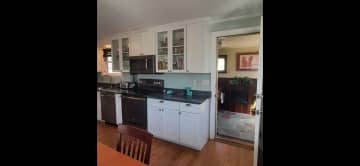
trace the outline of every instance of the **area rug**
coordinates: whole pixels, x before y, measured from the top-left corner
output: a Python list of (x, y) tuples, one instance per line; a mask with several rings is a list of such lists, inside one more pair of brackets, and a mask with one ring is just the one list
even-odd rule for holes
[(222, 110), (218, 111), (217, 122), (217, 131), (219, 135), (229, 136), (232, 137), (253, 142), (254, 140), (254, 131), (255, 127), (254, 124), (255, 120), (255, 116), (247, 114)]

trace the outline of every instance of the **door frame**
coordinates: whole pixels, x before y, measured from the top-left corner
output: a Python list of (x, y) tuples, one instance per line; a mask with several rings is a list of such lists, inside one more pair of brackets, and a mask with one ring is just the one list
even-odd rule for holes
[[(218, 79), (217, 64), (217, 37), (235, 35), (243, 35), (253, 33), (260, 33), (259, 59), (258, 79), (257, 84), (257, 90), (256, 94), (258, 94), (259, 89), (259, 85), (262, 85), (262, 71), (263, 73), (262, 66), (262, 15), (261, 17), (261, 22), (259, 26), (257, 26), (235, 29), (228, 30), (213, 32), (211, 34), (211, 50), (210, 65), (214, 67), (211, 68), (211, 91), (212, 93), (210, 115), (210, 139), (214, 139), (216, 134), (217, 116), (217, 95), (218, 97), (217, 90)], [(255, 119), (255, 129), (254, 152), (254, 166), (257, 166), (258, 148), (259, 141), (258, 139), (259, 125), (260, 119), (258, 114), (256, 114)], [(256, 102), (256, 107), (258, 110), (260, 102)]]
[(211, 33), (211, 50), (210, 65), (214, 67), (211, 67), (211, 91), (212, 93), (210, 115), (210, 139), (214, 139), (215, 137), (216, 132), (217, 116), (216, 112), (217, 106), (217, 77), (218, 73), (217, 72), (217, 37), (235, 35), (243, 35), (253, 33), (260, 33), (260, 26), (253, 26), (255, 27), (251, 27), (236, 29), (227, 30), (214, 32)]
[(263, 109), (263, 16), (261, 16), (260, 30), (259, 51), (259, 56), (258, 75), (257, 86), (257, 90), (256, 95), (257, 93), (256, 102), (256, 110), (255, 123), (255, 127), (254, 150), (254, 155), (253, 166), (257, 166), (258, 164), (258, 157), (259, 141), (259, 137), (261, 125), (263, 125), (261, 121), (263, 114), (262, 115)]

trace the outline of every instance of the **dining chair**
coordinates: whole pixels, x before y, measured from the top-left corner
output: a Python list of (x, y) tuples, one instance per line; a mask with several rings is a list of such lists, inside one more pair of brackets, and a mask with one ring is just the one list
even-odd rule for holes
[(116, 148), (116, 150), (122, 153), (142, 162), (149, 165), (150, 161), (151, 147), (153, 135), (145, 130), (133, 126), (121, 124), (119, 125), (118, 126), (118, 140)]

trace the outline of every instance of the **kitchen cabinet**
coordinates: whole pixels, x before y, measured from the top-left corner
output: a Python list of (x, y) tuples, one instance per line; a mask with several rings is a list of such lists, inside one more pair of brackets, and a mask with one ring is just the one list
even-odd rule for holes
[(116, 111), (116, 124), (120, 124), (124, 123), (122, 121), (122, 105), (121, 94), (115, 94)]
[(163, 100), (148, 98), (148, 129), (155, 137), (166, 140), (171, 142), (189, 147), (197, 150), (201, 150), (206, 143), (208, 139), (209, 133), (209, 101), (207, 100), (201, 104), (193, 104), (178, 102)]
[(142, 52), (140, 52), (144, 55), (155, 55), (155, 39), (154, 32), (152, 31), (146, 31), (142, 32), (142, 42), (141, 47), (142, 45)]
[(180, 142), (183, 144), (190, 146), (195, 147), (199, 144), (200, 138), (199, 132), (200, 133), (201, 133), (200, 128), (200, 113), (191, 113), (182, 111), (181, 113), (180, 120)]
[(157, 138), (163, 137), (163, 124), (162, 126), (163, 120), (163, 115), (162, 108), (152, 104), (156, 102), (150, 102), (147, 107), (148, 107), (148, 131), (154, 135), (155, 137), (159, 137)]
[(133, 32), (131, 36), (130, 49), (131, 51), (130, 56), (138, 56), (142, 55), (142, 33), (140, 32)]
[(113, 40), (111, 42), (112, 59), (111, 62), (112, 60), (112, 71), (115, 72), (120, 72), (120, 55), (119, 40), (117, 39)]
[(209, 61), (206, 60), (211, 59), (208, 57), (210, 53), (210, 48), (205, 47), (209, 45), (210, 45), (210, 39), (208, 30), (205, 22), (200, 22), (196, 23), (192, 23), (187, 25), (187, 68), (186, 72), (193, 73), (210, 73), (209, 65)]
[(166, 108), (165, 108), (163, 112), (163, 116), (165, 117), (163, 121), (163, 137), (167, 140), (171, 141), (172, 142), (178, 142), (179, 140), (179, 128), (180, 130), (179, 121), (179, 115), (180, 113), (178, 109)]
[(132, 51), (133, 52), (129, 55), (132, 56), (151, 55), (153, 55), (155, 54), (154, 49), (155, 47), (154, 42), (155, 40), (153, 31), (139, 31), (137, 32), (133, 32), (131, 36), (131, 42), (130, 47)]
[(121, 41), (121, 56), (120, 60), (121, 66), (120, 64), (121, 68), (121, 71), (124, 72), (129, 72), (130, 66), (129, 58), (130, 54), (130, 47), (129, 49), (130, 44), (129, 44), (130, 42), (128, 37), (124, 37), (120, 39)]
[(157, 72), (186, 72), (186, 27), (184, 26), (180, 26), (178, 27), (164, 30), (156, 32), (156, 68)]
[(102, 120), (101, 113), (101, 98), (100, 93), (101, 92), (97, 91), (97, 120), (100, 120), (98, 121)]

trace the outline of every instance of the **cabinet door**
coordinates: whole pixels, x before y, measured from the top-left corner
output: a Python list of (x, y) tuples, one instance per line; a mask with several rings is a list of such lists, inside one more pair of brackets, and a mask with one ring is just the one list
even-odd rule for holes
[(163, 129), (164, 139), (174, 142), (179, 142), (179, 115), (180, 111), (175, 109), (167, 108), (165, 108), (163, 112), (164, 117)]
[(186, 34), (185, 27), (180, 27), (182, 28), (178, 28), (171, 31), (171, 35), (170, 35), (172, 40), (171, 41), (171, 72), (185, 72), (186, 64)]
[(156, 59), (156, 71), (159, 72), (168, 72), (170, 71), (169, 64), (169, 41), (168, 43), (169, 36), (169, 32), (167, 31), (160, 31), (162, 32), (157, 32), (156, 37)]
[(192, 73), (205, 73), (210, 71), (207, 71), (207, 63), (206, 59), (207, 59), (204, 55), (204, 46), (205, 38), (204, 34), (205, 32), (204, 23), (192, 23), (194, 24), (189, 24), (187, 27), (187, 41), (188, 45), (187, 50), (187, 70), (185, 71)]
[(129, 72), (130, 66), (129, 57), (130, 53), (129, 44), (129, 38), (121, 38), (121, 51), (122, 55), (121, 60), (122, 71), (125, 72)]
[(200, 137), (201, 133), (200, 128), (200, 114), (196, 114), (192, 113), (184, 112), (181, 111), (180, 118), (180, 143), (190, 146), (197, 147), (199, 144)]
[(131, 51), (130, 56), (138, 56), (143, 55), (142, 52), (142, 33), (140, 32), (134, 32), (131, 37), (131, 43), (130, 48), (132, 52)]
[(155, 46), (154, 42), (155, 42), (154, 32), (148, 31), (144, 31), (146, 32), (142, 32), (142, 53), (145, 55), (154, 55), (155, 53)]
[(120, 62), (119, 41), (117, 38), (116, 40), (112, 40), (112, 45), (111, 43), (112, 47), (112, 71), (115, 72), (120, 72)]
[(148, 112), (148, 131), (154, 135), (155, 137), (159, 137), (159, 138), (163, 137), (163, 115), (162, 108), (152, 105), (151, 104), (150, 109)]

